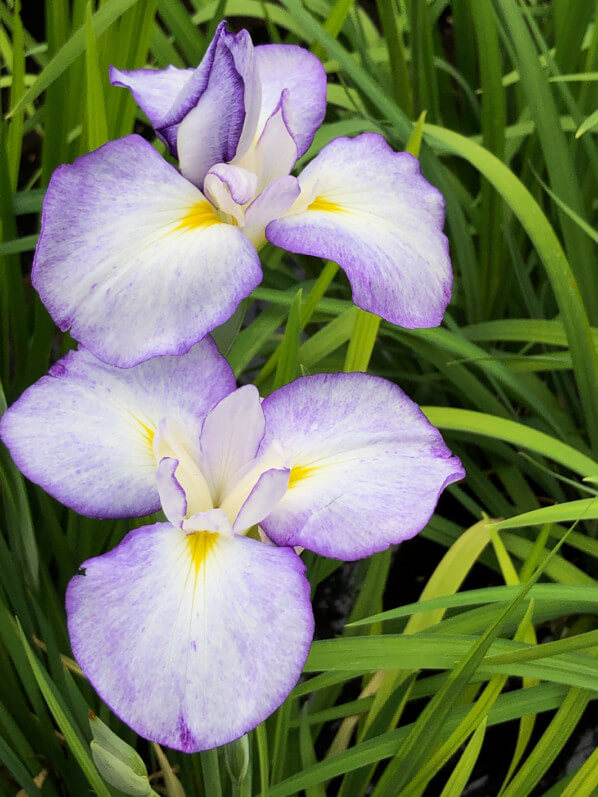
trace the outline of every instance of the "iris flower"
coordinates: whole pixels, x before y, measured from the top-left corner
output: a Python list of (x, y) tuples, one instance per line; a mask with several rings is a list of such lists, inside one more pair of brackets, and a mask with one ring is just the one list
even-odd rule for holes
[(125, 370), (104, 364), (85, 349), (69, 353), (23, 394), (1, 419), (0, 433), (20, 470), (63, 503), (83, 514), (96, 517), (144, 516), (163, 509), (168, 521), (132, 530), (114, 550), (84, 562), (68, 586), (66, 608), (73, 654), (101, 698), (139, 735), (187, 752), (219, 746), (255, 727), (283, 702), (299, 678), (313, 637), (313, 618), (305, 567), (294, 545), (346, 561), (364, 557), (412, 537), (426, 525), (445, 486), (463, 477), (463, 468), (419, 409), (397, 386), (381, 378), (363, 374), (320, 374), (297, 379), (261, 400), (254, 386), (237, 387), (230, 368), (208, 336), (183, 356), (157, 358)]
[(183, 353), (231, 315), (263, 279), (258, 251), (267, 240), (289, 251), (332, 259), (346, 271), (356, 305), (407, 328), (438, 326), (450, 297), (452, 280), (447, 240), (443, 232), (444, 197), (421, 176), (418, 161), (406, 152), (395, 153), (378, 133), (335, 139), (321, 150), (297, 178), (291, 174), (297, 160), (307, 152), (326, 110), (326, 76), (319, 59), (297, 45), (253, 45), (247, 30), (231, 34), (222, 22), (200, 65), (194, 70), (170, 67), (160, 70), (110, 71), (113, 84), (128, 87), (179, 165), (178, 170), (137, 134), (115, 140), (55, 171), (45, 196), (41, 233), (32, 270), (33, 283), (55, 322), (104, 362), (126, 368), (157, 355)]

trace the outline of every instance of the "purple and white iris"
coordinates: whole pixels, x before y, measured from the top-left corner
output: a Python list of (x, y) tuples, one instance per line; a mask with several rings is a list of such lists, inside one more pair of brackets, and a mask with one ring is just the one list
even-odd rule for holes
[(103, 363), (85, 349), (69, 353), (17, 400), (0, 421), (0, 433), (21, 471), (71, 508), (94, 517), (142, 516), (163, 509), (168, 521), (133, 530), (113, 551), (85, 562), (67, 590), (67, 615), (73, 653), (97, 692), (127, 724), (145, 737), (188, 753), (221, 745), (255, 727), (283, 702), (300, 676), (313, 635), (313, 618), (304, 566), (292, 545), (341, 559), (358, 559), (414, 536), (429, 521), (443, 488), (464, 476), (463, 468), (415, 404), (394, 383), (366, 374), (319, 374), (298, 379), (261, 400), (254, 386), (237, 387), (231, 369), (208, 336), (183, 356), (157, 358), (124, 370)]
[(267, 240), (289, 251), (333, 259), (347, 272), (356, 305), (406, 328), (438, 326), (450, 297), (452, 278), (447, 241), (443, 234), (444, 202), (441, 194), (422, 177), (417, 159), (406, 153), (395, 153), (377, 133), (336, 139), (322, 149), (297, 178), (290, 174), (298, 158), (306, 153), (326, 112), (326, 74), (318, 59), (297, 45), (253, 45), (249, 33), (230, 34), (222, 22), (198, 69), (111, 71), (112, 83), (129, 88), (173, 156), (178, 157), (180, 171), (163, 159), (151, 145), (135, 134), (119, 139), (55, 171), (46, 194), (40, 235), (32, 273), (32, 281), (55, 322), (104, 362), (127, 368), (160, 354), (181, 354), (229, 317), (262, 280), (258, 250)]

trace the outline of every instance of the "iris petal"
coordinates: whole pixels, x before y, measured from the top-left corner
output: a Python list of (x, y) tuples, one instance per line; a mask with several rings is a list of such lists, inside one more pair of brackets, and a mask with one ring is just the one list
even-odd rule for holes
[(259, 284), (262, 274), (256, 250), (238, 228), (222, 223), (204, 196), (140, 137), (133, 135), (110, 143), (55, 172), (45, 197), (41, 232), (32, 273), (33, 282), (55, 322), (106, 362), (125, 368), (160, 354), (180, 354), (232, 315), (239, 303)]
[(418, 161), (407, 153), (395, 153), (380, 135), (367, 133), (353, 139), (339, 138), (327, 145), (298, 177), (303, 192), (295, 212), (270, 223), (266, 229), (266, 238), (274, 244), (293, 252), (315, 255), (336, 261), (346, 272), (352, 287), (354, 304), (406, 328), (434, 327), (440, 323), (451, 295), (452, 275), (447, 239), (442, 231), (444, 220), (444, 200), (440, 192), (422, 177)]
[(326, 108), (326, 74), (324, 68), (318, 58), (305, 49), (295, 45), (268, 44), (255, 47), (256, 62), (261, 84), (262, 93), (260, 119), (257, 130), (261, 130), (279, 103), (283, 89), (288, 91), (288, 100), (286, 113), (289, 129), (296, 143), (299, 157), (305, 153), (311, 144), (316, 131), (324, 119)]
[(226, 744), (259, 724), (284, 701), (300, 676), (312, 638), (313, 620), (303, 563), (291, 549), (271, 547), (251, 539), (207, 530), (188, 535), (167, 523), (134, 530), (111, 552), (83, 563), (84, 575), (74, 576), (67, 589), (67, 618), (73, 653), (94, 688), (115, 713), (142, 736), (178, 750), (193, 752)]
[(204, 417), (212, 406), (236, 388), (233, 372), (210, 338), (206, 338), (181, 357), (158, 357), (130, 369), (121, 369), (106, 365), (85, 350), (70, 352), (51, 368), (50, 373), (28, 389), (4, 414), (0, 422), (0, 434), (22, 472), (56, 498), (82, 514), (97, 517), (119, 517), (142, 516), (158, 510), (160, 505), (155, 476), (157, 462), (154, 447), (156, 432), (161, 420), (166, 417), (186, 431), (187, 439), (197, 440)]
[(298, 545), (326, 556), (348, 560), (364, 557), (414, 536), (425, 526), (433, 513), (440, 494), (447, 485), (465, 476), (459, 459), (452, 456), (437, 429), (430, 424), (421, 411), (396, 385), (378, 377), (356, 374), (320, 374), (301, 378), (267, 396), (262, 404), (266, 420), (266, 433), (261, 445), (265, 450), (275, 439), (282, 445), (290, 466), (289, 489), (271, 514), (260, 523), (266, 533), (278, 545)]

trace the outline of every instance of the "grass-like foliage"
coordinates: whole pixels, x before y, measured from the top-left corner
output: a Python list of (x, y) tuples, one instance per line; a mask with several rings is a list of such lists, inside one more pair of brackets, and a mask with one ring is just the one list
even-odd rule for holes
[[(186, 756), (140, 740), (102, 705), (70, 655), (63, 605), (65, 586), (83, 560), (111, 549), (131, 526), (124, 521), (91, 521), (68, 510), (22, 478), (5, 449), (0, 450), (0, 794), (56, 795), (120, 794), (104, 782), (92, 757), (89, 709), (142, 756), (157, 794), (325, 797), (460, 795), (468, 783), (480, 786), (469, 794), (590, 796), (598, 785), (598, 757), (579, 745), (598, 686), (598, 587), (594, 582), (598, 524), (598, 264), (596, 248), (598, 29), (594, 2), (579, 0), (109, 0), (46, 0), (44, 20), (34, 0), (0, 0), (1, 118), (0, 125), (0, 412), (75, 342), (57, 331), (28, 281), (44, 190), (55, 167), (135, 129), (151, 140), (152, 130), (127, 92), (108, 85), (108, 67), (196, 66), (222, 17), (236, 30), (247, 26), (256, 42), (300, 43), (323, 59), (329, 78), (328, 115), (303, 163), (336, 136), (379, 130), (394, 147), (418, 154), (426, 177), (444, 192), (455, 279), (453, 298), (442, 328), (412, 331), (395, 327), (354, 308), (347, 280), (335, 264), (285, 253), (269, 245), (261, 252), (265, 281), (215, 336), (241, 382), (254, 382), (264, 395), (304, 372), (366, 370), (397, 382), (417, 401), (467, 467), (467, 480), (450, 488), (419, 538), (350, 567), (305, 554), (314, 595), (351, 599), (347, 622), (334, 639), (325, 623), (312, 648), (302, 680), (281, 709), (249, 735), (250, 766), (243, 780), (233, 783), (223, 755), (215, 751)], [(579, 753), (567, 771), (562, 758), (577, 748)]]

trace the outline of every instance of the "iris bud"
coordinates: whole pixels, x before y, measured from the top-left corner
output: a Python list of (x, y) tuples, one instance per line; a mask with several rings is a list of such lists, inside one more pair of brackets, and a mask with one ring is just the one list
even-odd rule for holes
[(227, 769), (234, 784), (240, 784), (245, 778), (247, 774), (249, 765), (249, 745), (248, 734), (245, 735), (225, 746), (225, 757)]
[(142, 759), (136, 751), (122, 740), (101, 721), (91, 710), (89, 716), (90, 725), (93, 736), (90, 746), (93, 759), (100, 774), (105, 781), (128, 795), (135, 797), (146, 797), (155, 794), (150, 785), (146, 768)]

